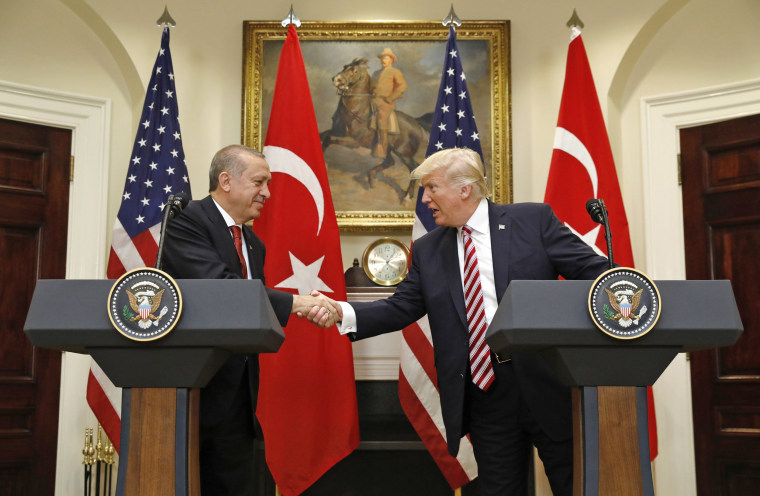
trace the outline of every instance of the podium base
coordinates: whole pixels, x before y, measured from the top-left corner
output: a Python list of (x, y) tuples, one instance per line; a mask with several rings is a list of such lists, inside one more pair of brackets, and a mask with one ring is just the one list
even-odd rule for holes
[(596, 387), (574, 387), (572, 391), (573, 409), (574, 467), (573, 496), (584, 496), (614, 494), (620, 496), (654, 496), (649, 451), (649, 441), (647, 411), (647, 395), (645, 387), (600, 386)]
[(168, 494), (179, 496), (200, 496), (198, 418), (201, 390), (181, 388), (122, 388), (122, 416), (120, 460), (117, 481), (116, 496), (160, 496)]

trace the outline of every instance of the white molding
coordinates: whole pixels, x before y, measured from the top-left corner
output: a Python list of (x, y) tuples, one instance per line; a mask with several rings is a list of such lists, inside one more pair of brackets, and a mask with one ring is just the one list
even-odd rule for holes
[[(399, 374), (400, 352), (402, 344), (402, 332), (393, 332), (376, 336), (370, 339), (361, 340), (352, 343), (355, 380), (398, 380)], [(391, 293), (385, 288), (380, 288), (376, 291), (352, 291), (352, 287), (347, 290), (347, 302), (367, 302), (388, 297)]]
[(66, 278), (76, 279), (87, 278), (103, 278), (105, 271), (105, 248), (107, 236), (107, 207), (110, 123), (110, 100), (61, 92), (0, 81), (0, 117), (72, 130), (72, 154), (75, 158), (75, 176), (70, 188), (67, 249)]
[[(677, 156), (680, 152), (679, 129), (760, 113), (760, 80), (753, 80), (728, 85), (646, 98), (641, 100), (641, 122), (642, 162), (646, 259), (646, 271), (655, 279), (685, 279), (685, 252), (684, 247), (682, 194), (677, 172)], [(663, 494), (696, 495), (696, 472), (693, 455), (694, 451), (690, 366), (684, 354), (679, 354), (655, 384), (654, 392), (657, 415), (659, 455), (654, 463), (655, 492)]]
[[(107, 200), (109, 167), (110, 113), (111, 104), (109, 100), (0, 81), (0, 117), (8, 119), (68, 129), (72, 130), (72, 154), (75, 158), (74, 179), (70, 185), (67, 243), (66, 279), (96, 279), (104, 277), (107, 233)], [(74, 467), (81, 466), (73, 456), (81, 449), (84, 425), (94, 425), (94, 418), (86, 403), (86, 380), (91, 360), (87, 355), (64, 353), (61, 368), (61, 384), (57, 449), (56, 494), (74, 494), (82, 489), (83, 479), (81, 470), (74, 471)]]

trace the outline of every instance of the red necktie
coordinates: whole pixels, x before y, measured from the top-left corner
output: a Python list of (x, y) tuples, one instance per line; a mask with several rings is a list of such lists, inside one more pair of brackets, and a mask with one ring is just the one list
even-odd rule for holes
[(485, 313), (485, 307), (476, 252), (471, 236), (472, 229), (466, 225), (462, 228), (464, 251), (464, 289), (469, 331), (469, 351), (472, 381), (484, 391), (488, 389), (495, 377), (490, 357), (490, 349), (485, 340), (487, 324)]
[(243, 278), (247, 279), (248, 277), (247, 267), (242, 249), (243, 249), (242, 242), (242, 232), (240, 226), (234, 225), (229, 227), (232, 233), (235, 245), (236, 250), (241, 264), (242, 270), (242, 274)]

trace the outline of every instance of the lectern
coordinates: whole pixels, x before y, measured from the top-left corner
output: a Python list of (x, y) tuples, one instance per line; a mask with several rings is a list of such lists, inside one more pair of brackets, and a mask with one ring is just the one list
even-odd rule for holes
[(198, 388), (205, 386), (231, 354), (277, 352), (285, 336), (259, 280), (176, 280), (183, 302), (183, 311), (175, 328), (166, 336), (155, 341), (139, 342), (128, 339), (114, 329), (107, 315), (108, 296), (114, 280), (38, 280), (24, 329), (30, 340), (35, 346), (91, 355), (115, 385), (123, 388), (121, 446), (116, 496), (177, 495), (200, 496), (198, 456)]
[(743, 329), (730, 281), (655, 281), (661, 297), (660, 318), (650, 332), (639, 338), (627, 340), (616, 339), (598, 330), (590, 316), (587, 302), (592, 281), (516, 281), (509, 285), (487, 332), (486, 342), (499, 354), (538, 353), (548, 362), (562, 382), (573, 387), (574, 495), (654, 495), (649, 458), (646, 395), (645, 387), (653, 384), (678, 353), (731, 345), (735, 343)]

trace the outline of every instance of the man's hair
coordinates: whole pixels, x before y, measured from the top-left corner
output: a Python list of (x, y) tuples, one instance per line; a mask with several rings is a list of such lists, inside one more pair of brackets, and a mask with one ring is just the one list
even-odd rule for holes
[(473, 185), (474, 199), (489, 198), (490, 194), (484, 174), (484, 166), (478, 153), (468, 148), (451, 148), (439, 151), (426, 158), (411, 174), (411, 179), (420, 179), (437, 170), (444, 169), (446, 177), (454, 187)]
[(212, 159), (209, 171), (209, 192), (215, 191), (219, 184), (219, 175), (223, 172), (228, 172), (233, 178), (239, 178), (247, 166), (242, 157), (246, 154), (250, 154), (261, 158), (265, 158), (264, 154), (259, 151), (243, 145), (234, 144), (226, 146), (217, 152)]

